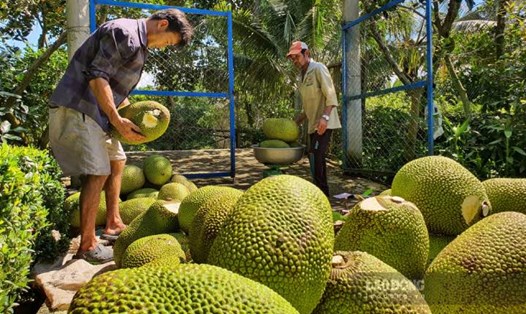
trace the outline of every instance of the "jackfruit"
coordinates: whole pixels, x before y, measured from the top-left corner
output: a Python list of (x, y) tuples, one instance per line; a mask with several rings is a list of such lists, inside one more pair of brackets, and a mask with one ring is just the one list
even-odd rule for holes
[(261, 142), (259, 146), (263, 148), (289, 148), (290, 146), (285, 142), (281, 140), (272, 139), (270, 140), (265, 140)]
[(391, 194), (391, 189), (388, 189), (383, 191), (378, 195), (383, 195), (381, 196), (385, 195), (389, 196), (393, 194)]
[(178, 232), (177, 214), (179, 206), (179, 203), (173, 203), (159, 200), (152, 204), (149, 208), (134, 219), (120, 235), (115, 242), (114, 247), (114, 260), (117, 266), (120, 267), (123, 255), (128, 246), (136, 240), (146, 236), (164, 233)]
[(131, 243), (126, 249), (122, 257), (121, 268), (129, 268), (140, 267), (157, 259), (174, 256), (178, 258), (172, 260), (174, 266), (186, 262), (186, 256), (181, 247), (181, 246), (174, 236), (169, 234), (158, 234), (140, 238)]
[(129, 224), (139, 215), (148, 209), (156, 200), (156, 198), (133, 198), (120, 203), (119, 204), (119, 210), (121, 218), (124, 224)]
[(403, 166), (396, 174), (392, 183), (391, 194), (402, 197), (408, 201), (413, 202), (423, 214), (429, 232), (438, 234), (451, 235), (458, 235), (473, 224), (489, 214), (491, 210), (491, 206), (483, 185), (476, 177), (460, 164), (450, 158), (439, 156), (428, 156), (413, 160)]
[(136, 198), (157, 198), (159, 191), (153, 188), (141, 188), (143, 189), (139, 189), (132, 192), (127, 195), (127, 200), (128, 200)]
[(73, 314), (88, 313), (182, 313), (193, 314), (204, 313), (227, 314), (237, 313), (250, 314), (267, 314), (271, 313), (288, 314), (294, 314), (298, 313), (290, 304), (276, 293), (263, 285), (221, 268), (202, 264), (182, 264), (175, 267), (143, 267), (128, 269), (120, 269), (104, 273), (95, 277), (77, 291), (70, 305), (69, 312)]
[(243, 192), (239, 190), (231, 188), (226, 188), (223, 193), (214, 195), (207, 199), (198, 209), (190, 227), (189, 234), (189, 241), (193, 262), (202, 263), (206, 262), (210, 248), (218, 233), (222, 227), (225, 221), (232, 211), (237, 201)]
[(299, 136), (300, 132), (299, 128), (295, 121), (290, 119), (282, 118), (269, 118), (264, 121), (262, 127), (263, 132), (267, 139), (274, 139), (281, 140), (285, 142), (292, 142), (297, 140)]
[(153, 101), (140, 101), (119, 108), (118, 112), (121, 117), (129, 119), (140, 128), (141, 134), (145, 136), (145, 139), (140, 141), (130, 141), (124, 138), (116, 129), (112, 129), (111, 133), (116, 138), (123, 143), (136, 145), (153, 141), (163, 135), (167, 129), (170, 121), (170, 113), (168, 109), (160, 103)]
[(186, 257), (186, 261), (188, 261), (188, 262), (192, 260), (190, 250), (189, 239), (187, 235), (182, 232), (177, 232), (175, 233), (171, 233), (177, 240), (181, 246), (181, 247), (184, 252)]
[(150, 183), (161, 186), (168, 182), (172, 175), (173, 169), (170, 160), (162, 155), (155, 154), (149, 156), (144, 159), (144, 166), (143, 170), (146, 178)]
[(359, 251), (348, 252), (338, 251), (334, 253), (332, 272), (321, 300), (312, 314), (335, 314), (378, 313), (407, 314), (411, 313), (420, 314), (431, 314), (429, 307), (416, 286), (409, 280), (396, 270), (372, 255)]
[[(75, 228), (80, 228), (80, 192), (76, 192), (65, 199), (65, 207), (66, 211), (71, 215), (70, 222), (71, 226)], [(96, 226), (102, 226), (106, 224), (106, 216), (107, 210), (106, 205), (105, 194), (103, 191), (100, 195), (100, 200), (98, 209), (96, 217)]]
[(492, 213), (508, 211), (514, 211), (526, 214), (526, 179), (520, 178), (495, 178), (493, 179), (489, 179), (482, 182), (484, 186), (492, 206)]
[(287, 300), (302, 314), (311, 313), (320, 299), (330, 272), (334, 240), (331, 206), (327, 198), (320, 189), (305, 179), (289, 175), (279, 175), (265, 178), (252, 186), (240, 197), (231, 213), (214, 241), (208, 257), (208, 263), (228, 269), (272, 288)]
[(526, 299), (526, 236), (526, 215), (515, 212), (501, 212), (485, 218), (475, 224), (462, 233), (442, 250), (433, 261), (427, 270), (424, 278), (425, 286), (424, 295), (434, 314), (449, 313), (481, 313), (504, 314), (525, 313)]
[(189, 234), (190, 227), (196, 213), (196, 212), (203, 202), (204, 202), (209, 198), (216, 194), (220, 194), (229, 189), (229, 187), (217, 186), (210, 185), (202, 187), (195, 191), (189, 194), (181, 203), (179, 210), (178, 218), (180, 229)]
[(168, 183), (163, 185), (160, 190), (158, 195), (158, 199), (160, 199), (170, 201), (178, 201), (180, 202), (190, 193), (184, 184), (173, 182), (172, 183)]
[(376, 196), (364, 200), (355, 205), (346, 216), (346, 221), (336, 237), (335, 242), (335, 250), (344, 251), (363, 251), (373, 255), (411, 279), (421, 279), (424, 275), (429, 249), (429, 237), (423, 216), (414, 204), (399, 197), (385, 196)]
[(433, 234), (429, 234), (429, 252), (428, 259), (426, 267), (426, 269), (441, 251), (451, 242), (455, 239), (455, 236), (439, 235)]
[(125, 165), (122, 175), (121, 182), (121, 189), (120, 194), (127, 194), (138, 189), (142, 188), (145, 183), (145, 177), (142, 168), (135, 165)]
[(190, 193), (198, 189), (196, 185), (191, 181), (184, 176), (180, 174), (174, 174), (171, 179), (170, 181), (173, 182), (181, 183), (186, 186)]

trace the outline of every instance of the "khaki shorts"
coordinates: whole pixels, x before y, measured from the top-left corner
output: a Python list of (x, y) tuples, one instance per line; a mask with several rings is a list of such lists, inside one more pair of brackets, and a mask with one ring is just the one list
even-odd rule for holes
[(50, 144), (53, 154), (65, 176), (90, 175), (109, 175), (111, 172), (110, 161), (117, 160), (126, 160), (126, 156), (122, 147), (119, 141), (111, 137), (90, 117), (78, 111), (64, 107), (54, 107), (49, 109), (49, 132)]

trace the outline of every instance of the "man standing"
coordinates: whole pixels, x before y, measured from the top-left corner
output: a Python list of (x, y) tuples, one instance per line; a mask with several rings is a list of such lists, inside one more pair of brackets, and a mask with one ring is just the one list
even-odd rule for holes
[(127, 97), (139, 81), (141, 76), (149, 48), (162, 48), (168, 46), (184, 46), (192, 39), (193, 29), (183, 12), (174, 8), (156, 12), (146, 19), (118, 19), (104, 23), (78, 48), (50, 99), (49, 119), (50, 129), (50, 146), (64, 174), (70, 176), (81, 176), (80, 204), (81, 220), (80, 226), (81, 242), (76, 258), (82, 258), (93, 264), (108, 262), (113, 259), (113, 249), (97, 243), (95, 232), (95, 224), (101, 191), (105, 190), (107, 209), (107, 220), (103, 235), (108, 239), (115, 239), (125, 227), (121, 219), (118, 206), (122, 173), (126, 161), (126, 157), (120, 142), (109, 135), (110, 125), (128, 140), (139, 140), (143, 139), (139, 128), (129, 120), (121, 117), (116, 109), (119, 105), (128, 103)]
[(295, 121), (300, 125), (306, 119), (308, 123), (307, 131), (310, 139), (309, 152), (309, 159), (311, 166), (314, 183), (329, 197), (329, 189), (327, 181), (326, 157), (331, 135), (333, 129), (341, 128), (341, 124), (339, 118), (336, 108), (338, 104), (335, 90), (332, 79), (328, 70), (324, 64), (317, 62), (310, 58), (310, 52), (308, 47), (304, 42), (296, 41), (291, 45), (287, 56), (301, 72), (299, 76), (298, 89), (299, 99), (302, 105), (302, 112), (296, 117)]

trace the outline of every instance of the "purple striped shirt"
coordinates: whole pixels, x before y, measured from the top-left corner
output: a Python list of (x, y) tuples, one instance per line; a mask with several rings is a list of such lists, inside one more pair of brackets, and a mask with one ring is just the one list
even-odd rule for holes
[(114, 102), (117, 106), (125, 99), (138, 83), (147, 57), (147, 47), (146, 24), (144, 19), (116, 19), (103, 24), (93, 33), (87, 39), (76, 51), (67, 68), (65, 73), (53, 93), (50, 100), (52, 106), (62, 106), (74, 109), (87, 115), (94, 119), (105, 131), (109, 131), (109, 123), (108, 119), (99, 106), (89, 86), (89, 81), (96, 78), (102, 78), (108, 81), (112, 91)]

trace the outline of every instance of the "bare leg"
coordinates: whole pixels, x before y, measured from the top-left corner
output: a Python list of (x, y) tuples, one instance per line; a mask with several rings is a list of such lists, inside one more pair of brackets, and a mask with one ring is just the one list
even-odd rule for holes
[(110, 162), (111, 168), (111, 173), (106, 182), (104, 189), (105, 189), (107, 212), (106, 227), (104, 231), (105, 234), (118, 234), (127, 227), (122, 221), (119, 210), (119, 197), (121, 186), (121, 180), (123, 171), (125, 164), (126, 160), (114, 160)]
[(79, 252), (83, 252), (91, 250), (96, 247), (97, 243), (95, 232), (96, 217), (100, 201), (100, 194), (107, 178), (107, 176), (88, 175), (83, 179), (80, 195), (80, 212), (81, 244), (80, 242)]

